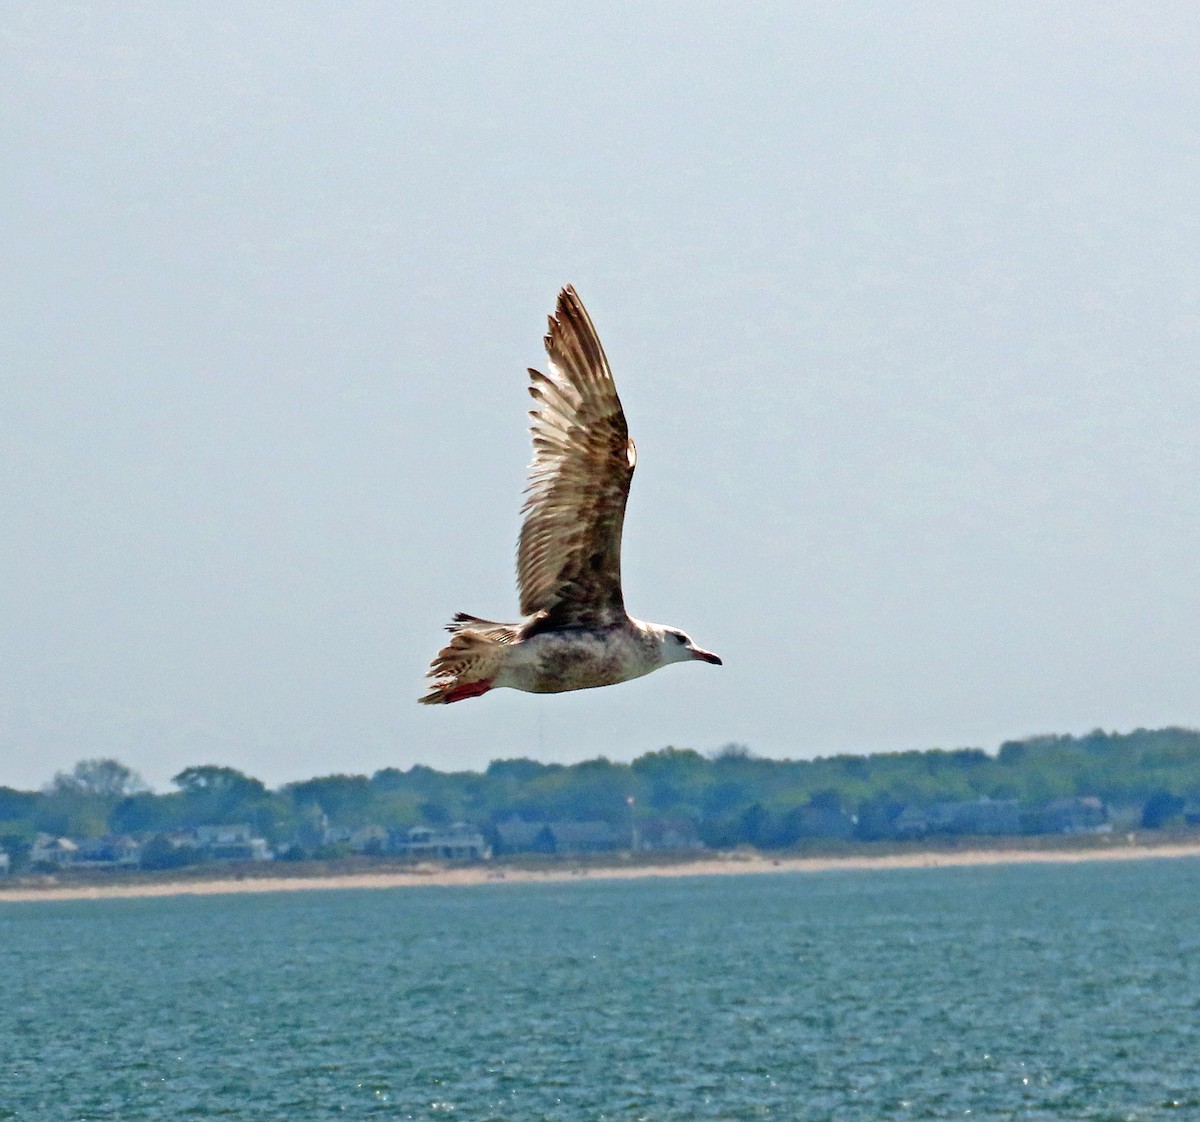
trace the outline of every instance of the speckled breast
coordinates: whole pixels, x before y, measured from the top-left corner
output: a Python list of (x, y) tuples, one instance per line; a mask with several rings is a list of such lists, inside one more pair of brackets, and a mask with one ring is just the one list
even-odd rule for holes
[(547, 633), (529, 640), (529, 684), (525, 687), (529, 692), (542, 693), (563, 692), (611, 685), (648, 673), (653, 667), (646, 659), (642, 644), (635, 637), (624, 632), (571, 631)]

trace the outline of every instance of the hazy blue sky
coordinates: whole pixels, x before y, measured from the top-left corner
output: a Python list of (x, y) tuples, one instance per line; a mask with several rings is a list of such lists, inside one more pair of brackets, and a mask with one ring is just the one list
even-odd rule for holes
[[(1200, 723), (1200, 10), (1193, 4), (258, 4), (66, 5), (6, 3), (0, 29), (0, 784), (38, 785), (84, 756), (115, 755), (159, 786), (188, 763), (229, 763), (269, 782), (392, 766), (479, 767), (497, 756), (628, 758), (670, 744), (709, 750), (734, 740), (770, 756), (997, 743), (1033, 732)], [(417, 706), (424, 672), (453, 610), (514, 617), (513, 559), (527, 451), (525, 366), (540, 364), (544, 318), (563, 282), (576, 284), (605, 341), (640, 454), (625, 534), (626, 599), (634, 615), (683, 627), (726, 664), (678, 666), (616, 688), (548, 698), (502, 691), (445, 709)]]

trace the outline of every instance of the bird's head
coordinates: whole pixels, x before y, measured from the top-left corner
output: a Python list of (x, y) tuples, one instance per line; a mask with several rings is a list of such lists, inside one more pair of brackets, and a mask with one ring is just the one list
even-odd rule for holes
[(661, 645), (664, 663), (700, 660), (716, 665), (722, 665), (722, 659), (714, 653), (696, 646), (687, 634), (677, 629), (668, 627), (662, 629)]

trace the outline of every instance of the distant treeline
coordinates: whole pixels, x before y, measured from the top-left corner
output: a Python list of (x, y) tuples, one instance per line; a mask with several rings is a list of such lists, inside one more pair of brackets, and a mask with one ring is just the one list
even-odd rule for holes
[(154, 793), (128, 768), (112, 759), (85, 760), (35, 793), (0, 787), (0, 848), (19, 855), (40, 834), (88, 838), (108, 835), (165, 836), (204, 824), (245, 823), (281, 851), (318, 852), (331, 827), (437, 827), (460, 821), (475, 824), (494, 840), (497, 825), (517, 818), (526, 822), (605, 822), (626, 836), (644, 822), (648, 836), (656, 823), (679, 822), (706, 846), (790, 846), (818, 836), (873, 838), (894, 836), (903, 811), (987, 799), (1021, 807), (1023, 828), (1038, 830), (1037, 808), (1080, 796), (1121, 810), (1124, 824), (1148, 827), (1183, 825), (1200, 809), (1200, 730), (1170, 728), (1118, 734), (1096, 731), (1085, 736), (1047, 735), (1005, 742), (994, 755), (979, 749), (933, 750), (788, 760), (763, 759), (734, 744), (711, 756), (671, 746), (622, 764), (601, 758), (570, 765), (545, 764), (529, 759), (496, 760), (482, 772), (442, 772), (425, 766), (377, 771), (374, 775), (332, 775), (272, 788), (228, 766), (190, 766), (174, 777), (171, 793)]

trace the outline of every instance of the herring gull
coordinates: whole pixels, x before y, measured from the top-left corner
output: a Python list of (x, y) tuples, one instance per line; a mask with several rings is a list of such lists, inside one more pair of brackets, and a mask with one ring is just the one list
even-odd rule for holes
[(627, 615), (622, 592), (620, 562), (623, 519), (636, 456), (608, 361), (589, 315), (572, 286), (562, 289), (544, 341), (549, 360), (548, 374), (530, 369), (530, 393), (537, 404), (530, 414), (533, 451), (518, 548), (517, 570), (522, 622), (501, 624), (459, 612), (448, 627), (452, 638), (431, 663), (429, 692), (419, 700), (426, 704), (451, 704), (504, 686), (532, 693), (554, 693), (606, 686), (636, 678), (673, 663), (696, 660), (721, 665), (720, 657), (699, 647), (680, 629), (637, 620)]

